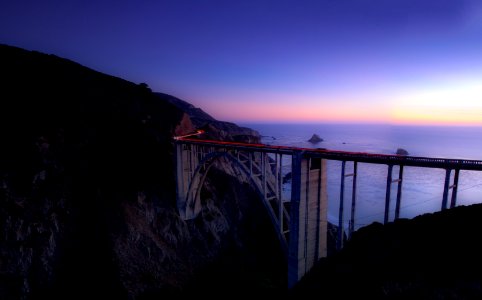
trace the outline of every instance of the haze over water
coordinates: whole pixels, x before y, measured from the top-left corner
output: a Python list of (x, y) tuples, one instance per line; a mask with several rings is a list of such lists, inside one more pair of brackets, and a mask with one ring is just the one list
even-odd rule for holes
[[(258, 130), (263, 137), (262, 142), (266, 144), (314, 148), (325, 148), (333, 150), (356, 151), (373, 153), (394, 154), (398, 148), (404, 148), (413, 156), (471, 159), (482, 160), (482, 127), (409, 126), (343, 124), (242, 124), (246, 126)], [(445, 170), (413, 167), (405, 167), (402, 194), (401, 217), (410, 218), (421, 214), (440, 210), (445, 176)], [(387, 165), (359, 163), (358, 168), (356, 227), (367, 225), (374, 221), (383, 221), (386, 187)], [(457, 205), (468, 205), (482, 202), (482, 172), (468, 171), (460, 171)], [(341, 161), (328, 161), (328, 175), (329, 221), (336, 223), (338, 219), (341, 173)], [(351, 188), (352, 180), (349, 176), (345, 182), (345, 207), (349, 207), (351, 200)], [(394, 212), (397, 185), (393, 184), (391, 193), (391, 220)], [(306, 142), (313, 134), (317, 134), (325, 140), (317, 144)], [(347, 162), (347, 173), (351, 173), (353, 166), (352, 162)], [(393, 179), (398, 178), (398, 167), (394, 167)], [(345, 213), (346, 226), (349, 219), (349, 208)], [(289, 194), (290, 185), (285, 185), (285, 195)], [(290, 163), (288, 158), (284, 163)]]

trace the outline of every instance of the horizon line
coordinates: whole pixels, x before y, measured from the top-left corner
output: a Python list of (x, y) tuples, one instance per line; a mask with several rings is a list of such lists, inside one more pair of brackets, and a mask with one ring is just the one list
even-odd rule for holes
[(237, 120), (233, 121), (225, 121), (230, 122), (243, 125), (243, 124), (260, 125), (355, 125), (378, 126), (392, 126), (415, 127), (481, 127), (482, 129), (482, 124), (458, 123), (409, 123), (387, 122), (374, 122), (352, 121), (345, 122), (341, 121), (264, 121), (242, 120)]

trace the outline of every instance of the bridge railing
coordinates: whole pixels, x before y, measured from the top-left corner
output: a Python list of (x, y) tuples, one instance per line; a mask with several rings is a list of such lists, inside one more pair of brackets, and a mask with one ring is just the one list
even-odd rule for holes
[[(224, 148), (267, 153), (282, 154), (290, 156), (297, 152), (302, 152), (305, 157), (318, 158), (341, 162), (340, 203), (338, 221), (338, 226), (342, 228), (348, 223), (348, 230), (350, 235), (355, 229), (356, 219), (358, 163), (387, 165), (386, 187), (383, 223), (389, 222), (390, 212), (394, 215), (394, 220), (400, 217), (402, 191), (404, 179), (404, 168), (409, 167), (432, 168), (445, 170), (445, 176), (442, 199), (440, 208), (443, 210), (457, 205), (457, 196), (459, 181), (460, 171), (482, 171), (482, 161), (478, 160), (425, 157), (395, 155), (385, 154), (378, 154), (359, 152), (337, 151), (332, 150), (258, 144), (207, 140), (188, 138), (180, 138), (176, 142), (190, 144), (210, 146), (216, 149)], [(344, 204), (345, 188), (345, 179), (352, 176), (351, 189), (352, 202), (350, 206), (350, 217), (348, 222), (344, 222), (345, 209)], [(396, 184), (396, 199), (394, 211), (390, 208), (391, 204), (392, 184)], [(347, 162), (353, 163), (353, 170), (350, 174), (345, 174), (345, 167)], [(395, 166), (398, 166), (398, 175), (395, 179), (392, 173)], [(343, 230), (340, 230), (339, 244), (342, 241), (341, 236)], [(452, 192), (449, 202), (449, 192)], [(342, 247), (341, 243), (338, 247)]]
[(311, 157), (317, 157), (334, 160), (345, 161), (352, 161), (390, 165), (398, 165), (413, 166), (431, 168), (450, 168), (454, 169), (482, 171), (482, 161), (478, 160), (442, 158), (424, 157), (383, 154), (377, 154), (361, 152), (354, 152), (333, 150), (308, 148), (285, 146), (278, 146), (262, 144), (255, 144), (236, 142), (219, 141), (182, 138), (178, 142), (207, 145), (215, 147), (229, 147), (233, 148), (251, 150), (255, 149), (261, 152), (266, 152), (292, 154), (296, 151), (302, 151), (307, 155)]

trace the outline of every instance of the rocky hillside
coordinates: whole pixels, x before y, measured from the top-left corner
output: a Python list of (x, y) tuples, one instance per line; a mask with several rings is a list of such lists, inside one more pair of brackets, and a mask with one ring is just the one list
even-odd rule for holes
[(260, 143), (261, 135), (256, 131), (249, 128), (237, 126), (236, 124), (217, 120), (199, 108), (195, 107), (191, 104), (175, 97), (161, 93), (156, 93), (160, 98), (174, 105), (183, 111), (186, 112), (194, 126), (199, 129), (203, 129), (206, 133), (201, 137), (206, 139), (221, 140), (240, 142), (256, 143)]
[[(257, 239), (266, 251), (254, 251), (252, 242), (267, 220), (260, 210), (251, 210), (250, 205), (257, 205), (256, 197), (249, 187), (231, 176), (212, 173), (203, 192), (204, 209), (200, 217), (190, 221), (182, 221), (176, 212), (175, 197), (172, 135), (195, 129), (196, 119), (190, 121), (189, 111), (172, 104), (172, 97), (152, 93), (146, 84), (139, 85), (94, 71), (78, 64), (58, 57), (0, 45), (0, 135), (2, 142), (0, 149), (0, 299), (83, 298), (104, 294), (116, 299), (142, 299), (158, 297), (169, 291), (179, 293), (202, 282), (205, 290), (220, 288), (220, 284), (231, 287), (256, 286), (245, 274), (260, 274), (264, 286), (283, 286), (284, 272), (266, 273), (261, 270), (277, 270), (255, 263), (263, 260), (279, 266), (280, 253), (274, 238)], [(213, 136), (225, 137), (225, 132), (210, 130)], [(209, 280), (207, 274), (215, 274), (219, 281)]]

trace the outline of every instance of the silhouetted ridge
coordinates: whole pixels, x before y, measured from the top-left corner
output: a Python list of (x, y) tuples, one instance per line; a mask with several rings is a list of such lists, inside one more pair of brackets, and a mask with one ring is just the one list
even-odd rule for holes
[(218, 121), (202, 110), (203, 109), (198, 108), (191, 104), (185, 101), (170, 95), (163, 93), (154, 93), (164, 100), (176, 106), (189, 115), (194, 125), (199, 126), (205, 125), (203, 123)]
[(250, 128), (242, 127), (230, 122), (218, 121), (201, 109), (196, 107), (191, 104), (170, 95), (160, 93), (156, 93), (160, 98), (174, 105), (187, 113), (193, 125), (198, 129), (202, 129), (207, 133), (203, 135), (203, 138), (217, 140), (222, 140), (253, 143), (260, 143), (261, 136), (258, 132)]
[[(285, 272), (271, 272), (284, 267), (275, 235), (265, 236), (272, 231), (263, 209), (251, 209), (262, 206), (250, 186), (240, 183), (238, 179), (213, 168), (206, 181), (202, 201), (209, 204), (195, 220), (182, 221), (177, 213), (174, 178), (173, 135), (181, 129), (191, 130), (191, 124), (186, 112), (153, 93), (146, 84), (136, 84), (92, 70), (66, 59), (0, 44), (0, 226), (0, 299), (84, 299), (102, 295), (115, 299), (157, 299), (171, 292), (180, 293), (190, 286), (200, 285), (194, 280), (215, 272), (232, 275), (220, 276), (232, 288), (274, 282), (280, 287)], [(207, 291), (222, 288), (217, 281), (205, 280), (203, 289)], [(210, 132), (229, 139), (234, 139), (225, 129)], [(255, 251), (252, 241), (253, 237), (263, 245), (264, 252)], [(253, 283), (247, 274), (260, 274), (260, 279)]]

